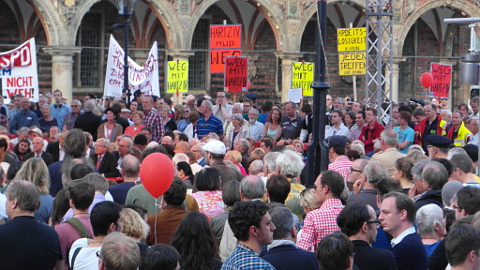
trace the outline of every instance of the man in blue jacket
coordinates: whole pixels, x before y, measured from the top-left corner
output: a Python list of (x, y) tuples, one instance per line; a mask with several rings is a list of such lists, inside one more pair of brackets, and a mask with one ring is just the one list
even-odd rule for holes
[(273, 235), (273, 242), (267, 246), (267, 252), (262, 258), (272, 264), (276, 269), (291, 270), (299, 269), (306, 270), (317, 270), (319, 268), (315, 253), (306, 251), (299, 248), (295, 245), (297, 235), (294, 223), (292, 212), (285, 206), (279, 204), (277, 205), (273, 205), (268, 211), (276, 228)]
[(391, 248), (388, 249), (394, 254), (398, 269), (407, 270), (411, 269), (412, 270), (427, 269), (427, 255), (421, 239), (417, 233), (413, 225), (414, 224), (416, 211), (414, 202), (403, 193), (395, 192), (391, 192), (384, 195), (381, 205), (379, 219), (384, 231), (390, 234), (393, 238), (391, 241)]

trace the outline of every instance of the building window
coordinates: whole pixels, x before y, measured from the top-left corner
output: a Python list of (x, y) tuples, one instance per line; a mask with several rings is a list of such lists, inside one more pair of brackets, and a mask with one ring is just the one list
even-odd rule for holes
[(189, 58), (189, 89), (194, 90), (202, 90), (206, 89), (207, 81), (209, 58), (208, 42), (209, 38), (209, 33), (210, 19), (200, 19), (195, 30), (192, 41), (192, 48), (195, 54)]
[(102, 47), (103, 47), (104, 19), (102, 13), (94, 12), (89, 12), (84, 17), (77, 33), (77, 46), (81, 47), (82, 49), (81, 53), (75, 57), (74, 70), (73, 77), (75, 87), (100, 87), (103, 83), (104, 64), (103, 63), (104, 53)]

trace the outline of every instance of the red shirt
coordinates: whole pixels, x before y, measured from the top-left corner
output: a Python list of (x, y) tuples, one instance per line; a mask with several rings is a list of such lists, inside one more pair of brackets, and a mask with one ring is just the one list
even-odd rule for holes
[(374, 121), (374, 127), (370, 129), (370, 125), (368, 124), (363, 127), (362, 132), (360, 135), (359, 139), (365, 144), (365, 149), (366, 155), (374, 150), (374, 145), (373, 140), (380, 138), (380, 136), (381, 132), (385, 129), (384, 126), (380, 124), (376, 121)]

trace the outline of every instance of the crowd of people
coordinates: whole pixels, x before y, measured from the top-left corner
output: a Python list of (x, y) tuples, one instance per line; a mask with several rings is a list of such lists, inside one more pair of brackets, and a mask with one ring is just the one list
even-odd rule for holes
[[(325, 130), (325, 144), (328, 148), (329, 166), (311, 184), (307, 183), (306, 146), (311, 139), (313, 122), (312, 105), (308, 102), (292, 103), (257, 102), (258, 97), (252, 92), (234, 103), (223, 90), (214, 97), (188, 95), (182, 104), (174, 104), (172, 99), (144, 95), (138, 90), (129, 104), (123, 99), (97, 98), (91, 95), (67, 103), (59, 89), (51, 95), (42, 95), (36, 103), (20, 95), (12, 96), (11, 103), (0, 108), (0, 178), (2, 186), (0, 198), (0, 264), (2, 269), (202, 269), (432, 269), (480, 269), (480, 179), (476, 174), (478, 167), (479, 97), (472, 98), (469, 105), (461, 103), (454, 112), (448, 109), (446, 98), (428, 103), (418, 100), (372, 108), (350, 98), (327, 96), (327, 126)], [(161, 153), (171, 158), (171, 163), (157, 165), (174, 167), (175, 177), (167, 190), (158, 198), (151, 195), (139, 177), (143, 159), (153, 153)]]

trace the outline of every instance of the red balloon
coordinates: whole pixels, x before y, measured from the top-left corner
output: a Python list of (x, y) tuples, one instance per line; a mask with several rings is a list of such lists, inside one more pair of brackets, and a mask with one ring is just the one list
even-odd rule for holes
[(433, 81), (433, 78), (431, 74), (427, 72), (426, 72), (422, 74), (420, 78), (421, 85), (426, 88), (429, 88), (431, 85)]
[(157, 198), (161, 196), (170, 186), (173, 181), (174, 177), (174, 168), (172, 162), (166, 155), (159, 153), (153, 153), (149, 155), (142, 161), (139, 175), (141, 179), (142, 183), (146, 189), (153, 197)]

